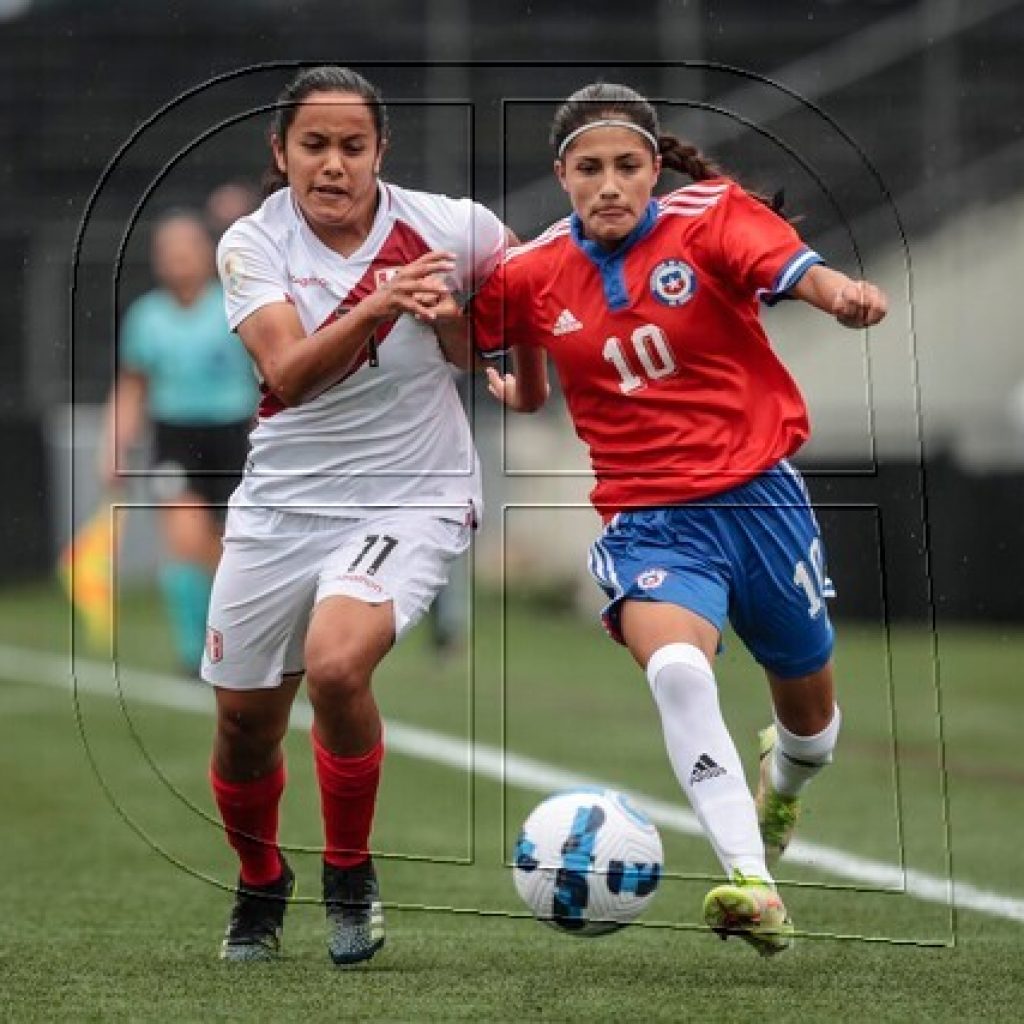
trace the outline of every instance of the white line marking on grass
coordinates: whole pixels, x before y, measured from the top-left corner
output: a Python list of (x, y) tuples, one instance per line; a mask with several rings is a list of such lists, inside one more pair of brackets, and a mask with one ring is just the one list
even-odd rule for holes
[[(388, 719), (386, 725), (389, 750), (486, 777), (543, 793), (586, 785), (621, 787), (478, 742), (471, 747), (466, 740)], [(1024, 900), (914, 870), (906, 870), (905, 892), (923, 901), (948, 905), (955, 899), (956, 907), (1024, 923)], [(904, 884), (904, 873), (898, 866), (857, 856), (823, 845), (795, 840), (786, 855), (787, 861), (812, 867), (861, 884), (886, 889), (900, 889)], [(206, 685), (161, 673), (130, 669), (122, 673), (122, 685), (127, 699), (176, 710), (209, 715), (213, 712), (212, 690)], [(0, 644), (0, 678), (21, 682), (30, 680), (70, 690), (71, 678), (69, 658)], [(703, 835), (695, 816), (681, 806), (630, 791), (632, 796), (659, 825), (687, 835)], [(117, 696), (112, 664), (79, 660), (77, 678), (79, 690), (110, 697)], [(300, 700), (293, 708), (291, 723), (308, 728), (312, 723), (311, 707)]]

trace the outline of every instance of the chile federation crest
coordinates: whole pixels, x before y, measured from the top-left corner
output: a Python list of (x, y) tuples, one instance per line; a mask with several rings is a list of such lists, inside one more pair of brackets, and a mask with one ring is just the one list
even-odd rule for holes
[(690, 300), (696, 292), (697, 285), (696, 274), (690, 265), (680, 259), (671, 259), (660, 262), (652, 271), (649, 283), (651, 292), (658, 301), (670, 307), (681, 306)]

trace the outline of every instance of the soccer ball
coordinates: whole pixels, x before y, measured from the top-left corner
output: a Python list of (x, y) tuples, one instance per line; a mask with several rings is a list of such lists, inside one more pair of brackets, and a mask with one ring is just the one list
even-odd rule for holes
[(663, 847), (655, 825), (619, 792), (594, 787), (558, 793), (541, 802), (526, 819), (513, 853), (513, 879), (517, 892), (538, 919), (572, 935), (593, 937), (614, 932), (634, 920), (652, 900), (663, 870)]

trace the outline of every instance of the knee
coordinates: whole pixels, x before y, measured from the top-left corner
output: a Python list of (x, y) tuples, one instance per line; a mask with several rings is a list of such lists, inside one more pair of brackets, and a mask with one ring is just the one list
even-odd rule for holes
[(218, 739), (221, 745), (232, 751), (268, 751), (276, 749), (283, 739), (287, 728), (288, 721), (287, 716), (274, 715), (242, 708), (233, 708), (219, 711), (217, 721)]
[(369, 688), (372, 667), (357, 644), (336, 644), (329, 648), (307, 653), (306, 680), (310, 700), (315, 708), (324, 700), (345, 702), (361, 695)]
[(661, 647), (651, 656), (646, 666), (646, 673), (654, 698), (660, 707), (671, 707), (680, 713), (685, 713), (693, 700), (704, 700), (708, 694), (717, 700), (717, 689), (711, 664), (707, 657), (697, 646), (687, 643), (673, 643)]
[(784, 716), (776, 709), (776, 722), (796, 736), (809, 737), (826, 734), (837, 738), (841, 721), (841, 716), (838, 706), (830, 700), (826, 703), (819, 701), (806, 703), (800, 706), (786, 708)]

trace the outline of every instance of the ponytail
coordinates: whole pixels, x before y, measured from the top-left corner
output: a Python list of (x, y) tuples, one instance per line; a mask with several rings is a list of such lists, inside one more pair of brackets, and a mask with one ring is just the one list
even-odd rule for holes
[[(663, 166), (689, 177), (695, 182), (726, 176), (724, 172), (711, 160), (702, 154), (694, 144), (686, 142), (671, 134), (658, 134), (658, 150)], [(754, 192), (748, 192), (751, 196), (764, 204), (777, 214), (781, 214), (784, 202), (784, 191), (780, 188), (770, 197)]]
[(662, 159), (663, 166), (689, 177), (695, 182), (723, 176), (723, 172), (713, 161), (706, 157), (692, 144), (686, 142), (671, 134), (659, 134), (658, 139), (658, 152)]

